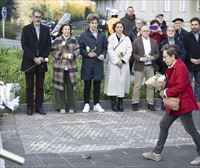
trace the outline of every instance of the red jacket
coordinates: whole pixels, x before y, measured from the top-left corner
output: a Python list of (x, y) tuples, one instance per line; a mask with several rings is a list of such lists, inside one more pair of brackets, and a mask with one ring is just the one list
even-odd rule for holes
[(166, 69), (167, 80), (167, 84), (166, 93), (167, 97), (179, 97), (180, 99), (180, 106), (179, 111), (171, 111), (170, 109), (166, 108), (166, 112), (171, 115), (180, 115), (186, 113), (192, 112), (193, 110), (197, 110), (199, 109), (193, 92), (190, 80), (189, 75), (187, 68), (183, 62), (181, 61), (183, 60), (178, 59), (176, 63), (173, 66), (173, 67)]
[(166, 33), (154, 32), (150, 32), (149, 37), (150, 37), (157, 41), (157, 42), (159, 46), (160, 42), (167, 38), (167, 34)]

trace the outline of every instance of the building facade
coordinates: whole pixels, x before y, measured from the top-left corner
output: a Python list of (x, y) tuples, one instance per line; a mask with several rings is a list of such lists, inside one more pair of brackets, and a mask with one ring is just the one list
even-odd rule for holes
[(200, 0), (95, 0), (96, 2), (96, 8), (97, 12), (103, 15), (108, 18), (110, 17), (110, 10), (113, 9), (118, 9), (119, 11), (119, 16), (122, 17), (125, 15), (126, 10), (128, 6), (133, 6), (136, 16), (137, 17), (141, 18), (147, 21), (147, 22), (155, 18), (156, 15), (160, 13), (164, 14), (164, 18), (168, 23), (172, 21), (174, 19), (178, 17), (182, 17), (185, 21), (185, 26), (188, 27), (189, 25), (189, 20), (193, 17), (195, 16), (200, 17)]

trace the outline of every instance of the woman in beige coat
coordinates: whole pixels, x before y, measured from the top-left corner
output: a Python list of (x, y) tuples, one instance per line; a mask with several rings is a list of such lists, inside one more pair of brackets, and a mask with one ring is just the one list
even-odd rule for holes
[[(132, 47), (131, 42), (128, 36), (123, 35), (124, 27), (124, 26), (121, 22), (117, 22), (113, 27), (115, 33), (110, 36), (108, 40), (108, 52), (109, 58), (108, 65), (106, 70), (105, 85), (105, 91), (104, 89), (105, 94), (111, 97), (111, 106), (112, 110), (117, 112), (118, 111), (123, 112), (123, 99), (125, 95), (125, 93), (129, 93), (130, 81), (129, 60), (131, 56), (132, 51)], [(117, 103), (117, 99), (118, 97), (118, 101)]]

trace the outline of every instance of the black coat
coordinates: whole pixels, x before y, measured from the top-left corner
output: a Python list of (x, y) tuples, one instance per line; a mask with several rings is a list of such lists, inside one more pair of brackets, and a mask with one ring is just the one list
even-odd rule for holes
[(131, 29), (128, 34), (129, 38), (130, 38), (131, 42), (134, 42), (135, 39), (139, 37), (137, 36), (138, 32), (137, 29), (138, 28), (135, 27), (131, 28)]
[(183, 38), (184, 47), (186, 52), (185, 58), (185, 62), (190, 72), (191, 71), (200, 71), (200, 66), (199, 64), (197, 65), (191, 62), (190, 59), (192, 58), (196, 59), (200, 59), (200, 39), (199, 37), (198, 42), (196, 39), (193, 33), (194, 32), (190, 32), (186, 34)]
[(175, 38), (180, 42), (183, 44), (183, 37), (186, 36), (184, 35), (188, 33), (186, 30), (181, 28), (181, 31), (180, 32), (176, 31)]
[[(100, 31), (98, 31), (98, 33), (97, 40), (90, 31), (91, 30), (87, 30), (83, 33), (82, 33), (79, 39), (80, 51), (81, 56), (82, 54), (82, 62), (81, 75), (81, 79), (86, 80), (94, 79), (95, 80), (99, 81), (103, 79), (104, 74), (104, 70), (103, 61), (102, 61), (97, 58), (98, 56), (102, 54), (106, 57), (107, 51), (107, 47), (108, 43), (106, 35)], [(92, 58), (88, 56), (88, 53), (86, 47), (88, 46), (91, 50), (95, 49), (95, 51), (94, 51), (97, 55), (97, 57), (95, 57)]]
[[(34, 57), (41, 57), (46, 58), (49, 56), (51, 48), (51, 40), (50, 35), (49, 28), (41, 24), (40, 25), (40, 35), (39, 42), (37, 36), (33, 23), (30, 24), (25, 26), (24, 25), (22, 32), (21, 39), (21, 43), (23, 50), (23, 56), (21, 68), (22, 71), (25, 71), (34, 65), (35, 65), (34, 61), (33, 60)], [(45, 62), (41, 64), (40, 64), (28, 71), (28, 73), (42, 72), (46, 72), (47, 70), (47, 63)]]
[(121, 17), (121, 22), (123, 23), (125, 28), (124, 33), (125, 35), (129, 35), (128, 34), (132, 27), (133, 28), (135, 25), (135, 18), (136, 18), (135, 14), (132, 16), (131, 17), (126, 14), (122, 19)]

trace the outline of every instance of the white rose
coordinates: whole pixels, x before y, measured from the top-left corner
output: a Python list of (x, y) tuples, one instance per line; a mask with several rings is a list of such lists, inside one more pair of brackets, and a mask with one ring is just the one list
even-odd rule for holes
[(65, 41), (62, 41), (62, 44), (60, 45), (65, 46)]
[(67, 54), (68, 59), (72, 59), (72, 56), (74, 56), (70, 53)]
[(86, 46), (87, 53), (88, 52), (90, 51), (90, 47), (88, 46)]
[(44, 59), (46, 63), (47, 62), (50, 60), (47, 58)]

